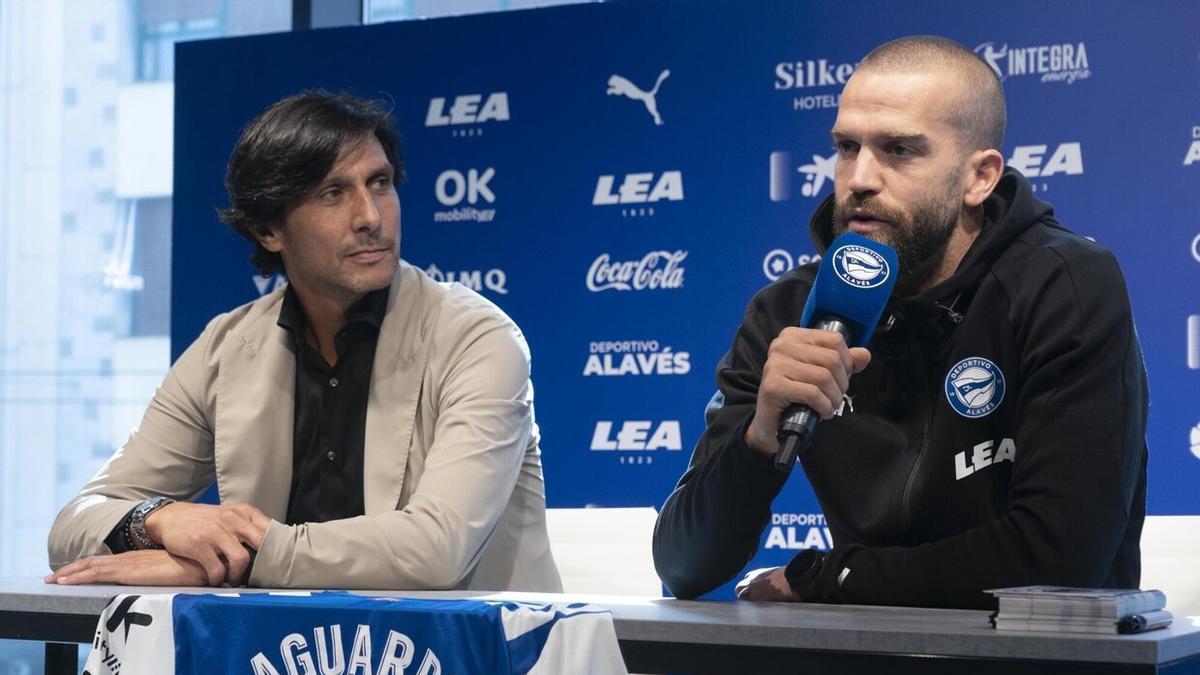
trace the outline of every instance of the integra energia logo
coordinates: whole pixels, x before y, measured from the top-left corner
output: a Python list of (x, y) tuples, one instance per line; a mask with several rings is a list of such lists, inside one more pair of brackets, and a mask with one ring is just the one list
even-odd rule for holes
[(1085, 42), (1019, 47), (1009, 47), (1008, 43), (985, 42), (977, 46), (974, 51), (989, 64), (1002, 81), (1010, 77), (1037, 76), (1043, 84), (1055, 82), (1069, 84), (1091, 77), (1091, 72)]

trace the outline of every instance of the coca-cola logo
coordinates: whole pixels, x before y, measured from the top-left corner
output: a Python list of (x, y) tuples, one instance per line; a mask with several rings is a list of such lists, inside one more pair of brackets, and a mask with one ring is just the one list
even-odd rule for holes
[(608, 290), (628, 291), (633, 290), (671, 289), (683, 287), (685, 268), (679, 264), (687, 257), (688, 252), (683, 250), (671, 251), (660, 250), (649, 252), (639, 260), (619, 261), (611, 262), (609, 254), (605, 253), (595, 259), (589, 268), (586, 283), (588, 291), (597, 292)]

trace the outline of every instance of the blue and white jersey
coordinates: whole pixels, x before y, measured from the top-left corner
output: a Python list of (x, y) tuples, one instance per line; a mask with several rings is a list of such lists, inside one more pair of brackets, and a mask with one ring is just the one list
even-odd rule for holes
[(563, 673), (626, 673), (610, 612), (580, 604), (549, 605), (471, 600), (433, 600), (362, 596), (339, 592), (286, 592), (282, 593), (199, 595), (173, 594), (116, 596), (101, 616), (85, 671), (87, 675), (157, 675), (243, 672), (255, 675), (444, 675), (473, 673), (524, 675)]

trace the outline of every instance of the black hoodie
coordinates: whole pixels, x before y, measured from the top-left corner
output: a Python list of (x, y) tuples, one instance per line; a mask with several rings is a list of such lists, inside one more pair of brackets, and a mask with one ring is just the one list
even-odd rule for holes
[[(985, 225), (952, 278), (911, 297), (892, 298), (869, 348), (873, 357), (867, 369), (852, 378), (842, 414), (822, 423), (799, 461), (823, 509), (835, 546), (802, 592), (803, 601), (975, 608), (995, 606), (985, 589), (1030, 584), (1137, 587), (1140, 577), (1139, 540), (1145, 512), (1147, 385), (1124, 282), (1113, 255), (1062, 227), (1020, 174), (1008, 168), (984, 207)], [(774, 499), (788, 477), (747, 448), (745, 440), (769, 343), (800, 316), (818, 267), (816, 263), (793, 270), (752, 298), (731, 348), (717, 367), (718, 391), (706, 411), (707, 427), (678, 486), (665, 503), (656, 524), (653, 547), (656, 570), (677, 597), (693, 598), (733, 578), (757, 551)], [(820, 206), (810, 226), (821, 252), (831, 241), (832, 197)]]

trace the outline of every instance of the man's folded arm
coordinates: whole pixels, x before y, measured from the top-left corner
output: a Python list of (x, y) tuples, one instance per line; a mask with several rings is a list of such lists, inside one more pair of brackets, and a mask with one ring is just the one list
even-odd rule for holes
[[(514, 328), (509, 324), (493, 326), (465, 343), (443, 379), (433, 443), (427, 455), (423, 474), (409, 502), (395, 511), (327, 522), (289, 526), (272, 521), (255, 561), (249, 584), (253, 586), (437, 589), (454, 588), (471, 572), (509, 501), (533, 431), (528, 349)], [(401, 439), (396, 439), (396, 461), (404, 462)]]
[(213, 440), (200, 392), (208, 390), (204, 385), (208, 370), (203, 362), (209, 329), (184, 352), (172, 367), (156, 392), (140, 423), (126, 442), (102, 467), (77, 496), (63, 507), (51, 528), (48, 544), (50, 565), (53, 570), (82, 557), (112, 552), (105, 542), (117, 526), (140, 501), (158, 495), (177, 500), (191, 500), (213, 483)]

